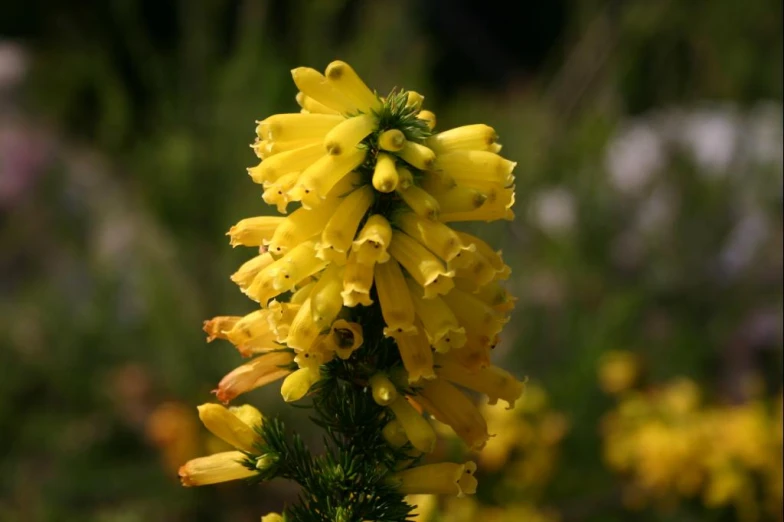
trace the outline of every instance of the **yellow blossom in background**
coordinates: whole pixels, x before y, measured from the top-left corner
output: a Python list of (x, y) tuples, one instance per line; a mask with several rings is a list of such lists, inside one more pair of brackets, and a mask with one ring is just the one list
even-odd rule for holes
[(609, 467), (628, 477), (626, 496), (630, 507), (639, 508), (650, 502), (664, 506), (670, 505), (678, 498), (700, 498), (707, 508), (731, 506), (740, 521), (753, 522), (781, 514), (782, 447), (780, 434), (780, 407), (776, 411), (767, 403), (757, 400), (738, 405), (719, 406), (702, 404), (698, 386), (687, 378), (678, 378), (663, 386), (645, 391), (634, 391), (622, 396), (616, 408), (604, 417), (602, 427), (605, 460)]
[(608, 394), (617, 394), (627, 390), (632, 387), (639, 376), (639, 361), (635, 354), (627, 351), (610, 351), (604, 353), (600, 361), (598, 372), (600, 385), (603, 391)]
[(147, 439), (159, 449), (165, 468), (173, 473), (177, 471), (181, 463), (197, 455), (199, 445), (199, 427), (193, 416), (191, 408), (183, 404), (175, 402), (166, 402), (157, 406), (148, 417), (145, 424), (145, 432)]

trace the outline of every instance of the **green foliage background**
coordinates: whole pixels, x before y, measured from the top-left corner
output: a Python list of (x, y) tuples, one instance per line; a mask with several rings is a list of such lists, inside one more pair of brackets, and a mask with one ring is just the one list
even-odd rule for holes
[[(514, 274), (508, 283), (520, 298), (496, 361), (545, 385), (555, 408), (568, 414), (572, 428), (564, 444), (563, 464), (547, 493), (549, 503), (559, 508), (565, 520), (627, 520), (617, 499), (617, 480), (602, 466), (597, 421), (610, 404), (596, 385), (596, 361), (606, 349), (630, 349), (644, 356), (651, 381), (684, 374), (697, 379), (717, 402), (743, 401), (750, 375), (762, 375), (768, 395), (781, 390), (782, 338), (782, 50), (781, 3), (769, 0), (689, 2), (563, 0), (549, 11), (534, 7), (518, 31), (487, 40), (488, 29), (455, 3), (403, 1), (183, 2), (91, 1), (74, 4), (37, 0), (5, 6), (0, 31), (0, 268), (0, 520), (126, 522), (252, 520), (296, 496), (288, 484), (182, 489), (145, 433), (148, 416), (161, 403), (172, 400), (190, 407), (211, 400), (210, 389), (239, 359), (227, 346), (204, 344), (201, 319), (252, 308), (227, 277), (247, 256), (229, 248), (223, 233), (241, 217), (271, 212), (243, 171), (255, 161), (249, 147), (256, 118), (297, 109), (288, 70), (301, 64), (321, 69), (335, 57), (348, 61), (381, 94), (396, 86), (422, 91), (440, 129), (484, 121), (497, 129), (507, 157), (517, 161), (517, 221), (473, 228), (503, 249)], [(321, 439), (300, 410), (284, 407), (274, 386), (247, 397), (266, 412), (278, 412), (315, 445)], [(630, 188), (614, 180), (612, 155), (624, 153), (638, 164), (652, 164), (648, 178)], [(732, 511), (710, 512), (689, 504), (667, 515), (646, 511), (638, 520), (732, 520)], [(536, 60), (517, 59), (525, 48), (537, 49)], [(648, 161), (651, 139), (659, 144), (657, 160)]]

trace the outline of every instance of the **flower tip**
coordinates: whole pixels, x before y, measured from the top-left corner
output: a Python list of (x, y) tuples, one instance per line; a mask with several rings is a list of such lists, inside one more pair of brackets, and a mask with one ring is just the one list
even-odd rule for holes
[(345, 62), (340, 60), (335, 60), (330, 63), (325, 70), (325, 76), (333, 80), (338, 80), (345, 72), (347, 67), (351, 67)]
[(191, 480), (187, 470), (187, 464), (186, 464), (179, 467), (178, 471), (178, 475), (182, 486), (187, 487), (192, 487), (195, 485)]

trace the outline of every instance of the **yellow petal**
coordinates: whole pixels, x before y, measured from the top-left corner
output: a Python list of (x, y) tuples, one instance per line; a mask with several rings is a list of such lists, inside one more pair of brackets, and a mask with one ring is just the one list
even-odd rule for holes
[(471, 150), (496, 152), (495, 147), (498, 136), (493, 128), (484, 124), (474, 124), (455, 128), (432, 135), (426, 141), (427, 146), (433, 150), (438, 154), (442, 154), (456, 150)]
[(443, 222), (484, 221), (489, 222), (497, 220), (506, 220), (510, 221), (514, 219), (514, 213), (511, 208), (514, 204), (515, 200), (514, 195), (514, 187), (505, 188), (493, 187), (488, 188), (484, 187), (480, 189), (488, 194), (488, 199), (481, 207), (475, 210), (464, 212), (455, 212), (443, 213), (438, 218)]
[(244, 219), (240, 221), (230, 229), (227, 233), (230, 237), (230, 243), (233, 248), (239, 245), (246, 246), (261, 246), (269, 241), (278, 227), (286, 218), (274, 216), (258, 216)]
[(495, 251), (484, 241), (470, 234), (462, 232), (455, 232), (464, 244), (471, 244), (475, 246), (477, 253), (484, 257), (490, 264), (496, 272), (495, 279), (507, 279), (511, 272), (511, 268), (503, 262), (501, 251)]
[(240, 287), (240, 289), (246, 289), (251, 283), (257, 274), (275, 261), (271, 254), (267, 253), (263, 253), (250, 259), (242, 265), (240, 267), (235, 273), (231, 275), (230, 279)]
[(343, 305), (343, 300), (341, 294), (343, 287), (343, 269), (335, 265), (330, 265), (322, 274), (319, 280), (316, 284), (311, 295), (311, 310), (314, 323), (321, 328), (326, 328), (335, 320)]
[(321, 104), (339, 113), (343, 114), (356, 112), (357, 108), (346, 96), (336, 90), (321, 73), (312, 68), (301, 67), (291, 70), (293, 81), (299, 89), (307, 96), (317, 101)]
[(477, 481), (475, 477), (476, 466), (474, 462), (469, 461), (464, 464), (449, 463), (445, 462), (414, 467), (394, 474), (391, 479), (397, 486), (400, 493), (404, 495), (417, 494), (430, 494), (463, 496), (467, 494), (474, 494), (477, 486)]
[(295, 171), (284, 175), (266, 188), (262, 195), (262, 199), (269, 205), (275, 205), (279, 213), (285, 214), (287, 211), (287, 206), (291, 201), (289, 193), (296, 183), (299, 177), (299, 172)]
[(364, 112), (377, 111), (381, 109), (381, 102), (377, 96), (372, 92), (351, 67), (346, 63), (342, 61), (332, 61), (325, 70), (325, 75), (329, 83), (339, 92), (353, 102), (357, 109)]
[(285, 402), (293, 402), (299, 400), (304, 397), (313, 385), (320, 380), (320, 373), (317, 367), (305, 367), (297, 370), (286, 377), (283, 382), (281, 389), (282, 396)]
[(506, 401), (510, 410), (513, 406), (516, 400), (520, 398), (526, 385), (522, 382), (516, 379), (508, 372), (496, 366), (491, 366), (475, 371), (471, 371), (457, 361), (452, 355), (446, 356), (437, 354), (435, 359), (438, 377), (489, 396), (490, 404), (495, 404), (499, 398)]
[(380, 149), (393, 152), (401, 151), (406, 141), (405, 135), (398, 129), (388, 129), (380, 134), (378, 138), (378, 144)]
[(292, 353), (287, 351), (275, 352), (259, 356), (247, 363), (238, 367), (223, 378), (215, 391), (218, 399), (222, 402), (226, 403), (240, 395), (279, 379), (291, 372), (284, 367), (293, 362), (294, 357)]
[(297, 184), (290, 192), (289, 196), (292, 200), (299, 201), (307, 208), (314, 207), (324, 200), (332, 188), (336, 185), (351, 171), (361, 165), (365, 158), (367, 151), (359, 148), (354, 149), (338, 156), (326, 155), (314, 163), (301, 174)]
[(476, 189), (461, 185), (457, 185), (442, 193), (433, 195), (443, 213), (452, 213), (471, 212), (477, 210), (487, 201), (488, 197), (486, 194)]
[(344, 264), (349, 249), (355, 236), (360, 222), (374, 201), (373, 189), (367, 185), (356, 190), (344, 198), (327, 223), (322, 234), (318, 253), (319, 257)]
[(280, 347), (277, 343), (277, 339), (275, 334), (270, 328), (268, 317), (270, 313), (266, 310), (256, 310), (237, 321), (231, 329), (226, 334), (227, 339), (238, 348), (241, 354), (247, 356), (253, 353), (262, 353), (276, 349)]
[(452, 280), (455, 272), (446, 270), (442, 262), (432, 253), (419, 243), (409, 236), (401, 232), (393, 231), (392, 240), (388, 251), (424, 289), (424, 297), (428, 299), (446, 293), (454, 287)]
[(249, 174), (255, 183), (264, 184), (268, 184), (273, 183), (284, 175), (294, 172), (298, 172), (305, 169), (317, 160), (323, 155), (323, 148), (319, 141), (312, 141), (303, 147), (279, 153), (264, 159), (258, 167), (248, 170)]
[(505, 159), (497, 154), (491, 152), (472, 150), (454, 150), (447, 153), (438, 155), (437, 162), (437, 168), (447, 173), (457, 181), (469, 186), (482, 187), (488, 184), (497, 184), (503, 186), (511, 185), (515, 181), (512, 173), (516, 163)]
[(413, 447), (423, 452), (428, 453), (432, 451), (435, 445), (436, 439), (436, 435), (433, 429), (426, 419), (409, 404), (405, 397), (401, 395), (394, 401), (389, 406), (405, 431), (406, 435)]
[(447, 263), (449, 269), (469, 266), (473, 258), (468, 254), (477, 248), (472, 245), (464, 246), (457, 234), (450, 228), (442, 223), (425, 219), (409, 212), (410, 213), (400, 213), (396, 218), (396, 223), (401, 230), (416, 240)]
[(401, 150), (397, 153), (399, 157), (412, 166), (420, 170), (429, 170), (435, 166), (436, 162), (436, 158), (435, 154), (432, 150), (425, 146), (415, 142), (406, 141)]
[(494, 310), (489, 306), (471, 294), (457, 289), (454, 289), (442, 298), (455, 315), (463, 327), (472, 332), (492, 338), (501, 331), (508, 319)]
[(279, 114), (271, 116), (259, 123), (256, 132), (259, 137), (266, 140), (284, 141), (322, 138), (330, 130), (345, 119), (338, 115), (314, 114), (305, 114), (295, 113), (293, 114)]
[(459, 437), (463, 439), (472, 450), (481, 450), (489, 438), (486, 421), (477, 407), (465, 394), (448, 382), (440, 378), (423, 382), (422, 388), (415, 399), (424, 407), (438, 420), (450, 426)]
[(342, 359), (348, 359), (354, 351), (361, 347), (363, 343), (362, 327), (357, 323), (350, 322), (340, 319), (333, 323), (329, 335), (325, 338), (328, 349), (333, 350)]
[(376, 403), (382, 406), (386, 406), (396, 400), (398, 396), (397, 389), (387, 376), (381, 373), (375, 373), (369, 380), (373, 398)]
[(244, 404), (242, 405), (229, 407), (229, 411), (246, 424), (254, 429), (260, 427), (263, 422), (263, 417), (260, 411), (250, 404)]
[(384, 330), (384, 335), (388, 336), (403, 333), (412, 333), (417, 330), (414, 326), (415, 314), (412, 300), (402, 270), (395, 260), (390, 259), (387, 263), (375, 265), (375, 284), (383, 318), (387, 326)]
[(422, 110), (417, 114), (417, 118), (424, 121), (429, 129), (432, 130), (436, 127), (436, 115), (432, 111), (426, 110)]
[(296, 99), (297, 103), (304, 109), (311, 113), (326, 114), (339, 114), (339, 112), (326, 106), (301, 92), (297, 92)]
[(324, 147), (330, 155), (338, 155), (345, 154), (353, 150), (375, 129), (377, 122), (374, 116), (370, 114), (361, 114), (345, 120), (335, 127), (325, 136), (324, 143)]
[(243, 317), (240, 316), (217, 316), (209, 320), (203, 322), (203, 329), (208, 335), (207, 342), (211, 342), (216, 339), (221, 339), (228, 340), (227, 332), (232, 329), (237, 322)]
[(374, 268), (374, 264), (369, 264), (359, 263), (354, 248), (351, 249), (345, 269), (343, 281), (343, 289), (341, 293), (342, 302), (345, 306), (352, 307), (359, 305), (370, 306), (373, 302), (369, 295), (373, 284)]
[(431, 220), (438, 219), (440, 208), (436, 199), (426, 191), (414, 184), (410, 184), (405, 188), (403, 169), (399, 169), (400, 178), (397, 193), (410, 208), (414, 212), (418, 215)]
[(399, 175), (395, 165), (394, 158), (390, 155), (383, 153), (379, 153), (372, 178), (372, 184), (375, 189), (383, 193), (388, 193), (392, 192), (397, 188), (399, 180)]
[(244, 293), (264, 306), (267, 306), (268, 301), (274, 297), (284, 292), (289, 291), (306, 278), (320, 271), (326, 266), (326, 262), (316, 257), (315, 242), (309, 241), (296, 246), (279, 259), (260, 272)]
[(309, 240), (323, 231), (324, 225), (337, 207), (340, 201), (336, 199), (329, 199), (314, 209), (299, 208), (287, 217), (276, 229), (269, 242), (269, 251), (275, 254), (283, 254), (304, 241)]
[(406, 106), (412, 108), (417, 109), (421, 108), (424, 101), (424, 96), (419, 93), (415, 91), (411, 90), (406, 93), (407, 97)]
[(454, 357), (461, 365), (472, 371), (477, 371), (483, 368), (490, 366), (490, 353), (497, 343), (499, 338), (490, 338), (469, 332), (467, 332), (466, 339), (466, 343), (458, 349), (450, 351), (450, 356)]
[(356, 252), (356, 258), (357, 262), (373, 266), (374, 263), (384, 263), (389, 260), (389, 255), (387, 249), (391, 241), (392, 235), (392, 229), (388, 220), (382, 214), (374, 214), (369, 217), (357, 236), (353, 243), (352, 252)]
[(236, 448), (240, 450), (252, 453), (256, 452), (255, 445), (262, 443), (264, 441), (253, 428), (244, 422), (225, 407), (221, 405), (212, 403), (207, 403), (198, 407), (199, 416), (204, 426), (215, 435)]
[(189, 461), (179, 469), (179, 476), (184, 486), (197, 486), (213, 484), (246, 478), (254, 476), (256, 472), (245, 467), (242, 463), (247, 457), (240, 451), (230, 451), (194, 459)]
[(421, 379), (433, 379), (435, 376), (433, 365), (434, 363), (432, 349), (424, 331), (424, 327), (420, 325), (415, 333), (399, 334), (394, 335), (395, 340), (404, 366), (408, 374), (408, 381), (410, 385), (416, 383)]
[(397, 419), (393, 419), (385, 425), (382, 431), (382, 435), (387, 442), (387, 443), (396, 448), (400, 448), (408, 442), (408, 438), (402, 424)]
[(446, 352), (455, 348), (459, 348), (466, 343), (466, 333), (453, 313), (440, 297), (436, 296), (426, 300), (422, 296), (422, 289), (411, 280), (407, 281), (416, 314), (422, 322), (429, 342), (438, 352)]
[(320, 326), (313, 321), (313, 315), (311, 309), (311, 298), (305, 300), (291, 324), (285, 344), (292, 348), (300, 350), (305, 350), (309, 349), (321, 332)]

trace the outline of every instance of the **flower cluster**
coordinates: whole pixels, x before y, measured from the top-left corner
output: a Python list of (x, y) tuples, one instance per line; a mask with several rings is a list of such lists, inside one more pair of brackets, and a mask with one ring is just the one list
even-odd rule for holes
[[(482, 449), (490, 436), (482, 413), (461, 387), (486, 394), (494, 404), (500, 398), (512, 408), (524, 385), (507, 372), (490, 364), (490, 353), (515, 301), (499, 283), (511, 273), (498, 252), (478, 237), (452, 229), (449, 223), (512, 219), (514, 163), (500, 156), (496, 133), (487, 125), (475, 124), (435, 133), (436, 115), (422, 108), (423, 97), (414, 91), (394, 91), (384, 98), (371, 91), (347, 63), (335, 60), (321, 73), (305, 66), (292, 70), (300, 112), (270, 116), (258, 123), (252, 148), (261, 163), (247, 170), (252, 180), (263, 187), (263, 199), (286, 216), (260, 216), (243, 219), (229, 230), (231, 245), (258, 248), (258, 254), (243, 264), (230, 278), (259, 307), (244, 316), (219, 316), (204, 323), (208, 338), (229, 340), (248, 361), (223, 377), (215, 393), (224, 404), (251, 390), (282, 378), (282, 398), (289, 403), (319, 392), (319, 384), (342, 370), (341, 378), (371, 392), (373, 400), (387, 412), (383, 434), (390, 446), (415, 456), (432, 451), (437, 437), (423, 411), (450, 426), (473, 449)], [(441, 463), (399, 470), (389, 478), (402, 493), (473, 493), (475, 464)], [(181, 473), (185, 484), (207, 483), (199, 478), (205, 467), (185, 465)], [(252, 474), (246, 460), (244, 471), (214, 476), (209, 482)], [(244, 433), (245, 428), (224, 412), (221, 418)], [(253, 446), (233, 444), (252, 457)]]
[[(781, 513), (782, 491), (782, 405), (780, 397), (775, 406), (758, 399), (741, 405), (715, 406), (702, 405), (698, 386), (690, 379), (680, 378), (661, 386), (644, 391), (630, 388), (634, 381), (628, 379), (628, 387), (613, 388), (619, 396), (619, 404), (603, 418), (604, 457), (608, 467), (628, 477), (625, 499), (630, 507), (640, 507), (649, 502), (670, 506), (680, 497), (698, 497), (708, 507), (733, 506), (739, 520), (752, 522)], [(617, 370), (623, 366), (634, 369), (634, 357), (627, 353), (618, 353), (606, 359), (603, 366), (614, 365), (616, 370), (605, 368), (600, 371), (606, 388), (608, 375), (626, 373)]]

